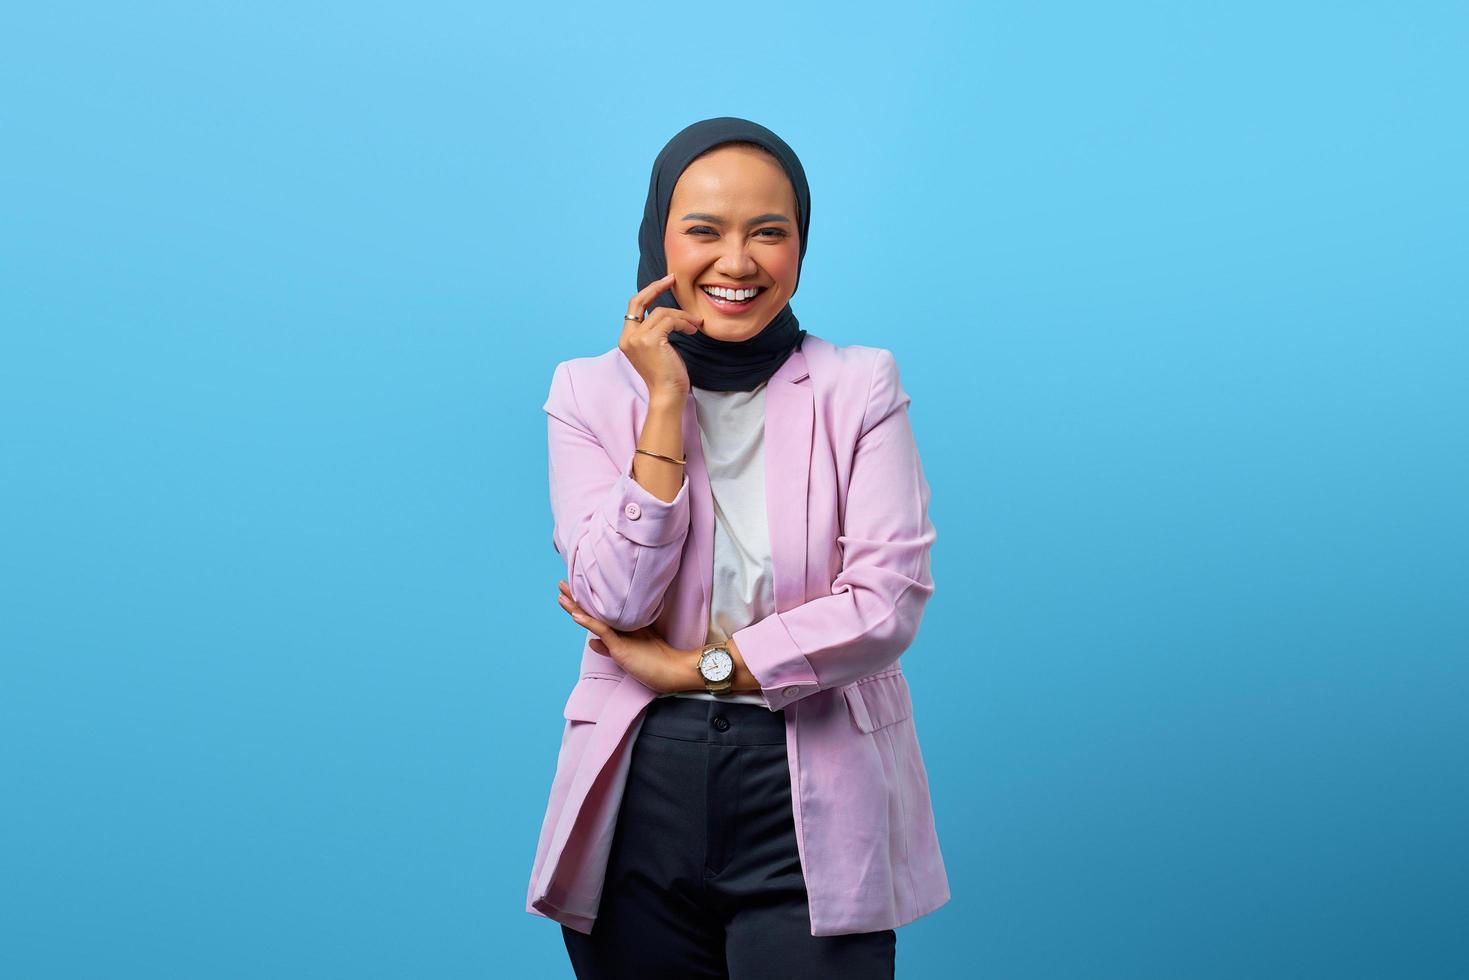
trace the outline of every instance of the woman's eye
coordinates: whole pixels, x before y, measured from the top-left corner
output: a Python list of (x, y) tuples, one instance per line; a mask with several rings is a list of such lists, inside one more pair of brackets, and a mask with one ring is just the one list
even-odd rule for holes
[[(776, 228), (765, 228), (756, 233), (757, 237), (761, 236), (773, 239), (786, 237), (786, 231)], [(708, 226), (694, 226), (686, 230), (686, 234), (695, 235), (712, 234), (717, 236), (718, 232)], [(767, 231), (772, 234), (766, 235)]]

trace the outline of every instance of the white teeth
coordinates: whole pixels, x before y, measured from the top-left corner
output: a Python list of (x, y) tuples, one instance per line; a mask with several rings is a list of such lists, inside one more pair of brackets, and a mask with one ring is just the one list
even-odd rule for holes
[(716, 287), (702, 287), (707, 294), (726, 300), (742, 302), (756, 295), (759, 289), (749, 289), (733, 290)]

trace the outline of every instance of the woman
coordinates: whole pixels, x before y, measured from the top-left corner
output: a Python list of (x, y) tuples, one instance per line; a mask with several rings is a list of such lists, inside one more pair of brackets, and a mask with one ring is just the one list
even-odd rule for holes
[(640, 236), (639, 291), (630, 301), (617, 348), (557, 365), (547, 402), (554, 545), (569, 567), (557, 601), (587, 634), (530, 882), (527, 911), (557, 920), (578, 977), (892, 977), (896, 928), (938, 907), (950, 897), (900, 655), (910, 645), (931, 592), (929, 497), (893, 356), (881, 348), (835, 345), (800, 329), (790, 305), (807, 245), (811, 198), (799, 159), (775, 133), (747, 120), (723, 116), (692, 124), (669, 141), (654, 163)]

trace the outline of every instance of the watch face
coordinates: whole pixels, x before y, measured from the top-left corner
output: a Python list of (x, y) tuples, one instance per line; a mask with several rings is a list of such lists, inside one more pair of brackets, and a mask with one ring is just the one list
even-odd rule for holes
[(729, 653), (723, 649), (714, 649), (705, 652), (700, 661), (699, 665), (702, 676), (710, 681), (718, 682), (728, 678), (732, 672), (733, 662)]

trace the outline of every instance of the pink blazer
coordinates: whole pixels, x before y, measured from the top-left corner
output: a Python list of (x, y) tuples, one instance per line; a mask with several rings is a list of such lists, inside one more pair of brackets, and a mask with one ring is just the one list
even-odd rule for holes
[[(814, 936), (892, 929), (936, 909), (950, 897), (907, 685), (899, 659), (913, 640), (932, 589), (929, 552), (936, 535), (927, 513), (930, 494), (917, 451), (894, 356), (885, 349), (835, 345), (811, 334), (768, 381), (764, 432), (766, 487), (776, 613), (732, 634), (771, 709), (784, 711), (795, 828)], [(633, 451), (647, 411), (647, 386), (619, 349), (557, 364), (546, 403), (554, 547), (566, 560), (572, 595), (589, 613), (623, 631), (651, 624), (672, 644), (696, 649), (706, 638), (711, 598), (714, 512), (692, 397), (685, 403), (683, 483), (671, 503), (655, 498), (630, 476)], [(588, 934), (594, 923), (632, 745), (654, 692), (598, 651), (602, 642), (586, 632), (578, 680), (565, 704), (563, 736), (529, 883), (527, 910)]]

